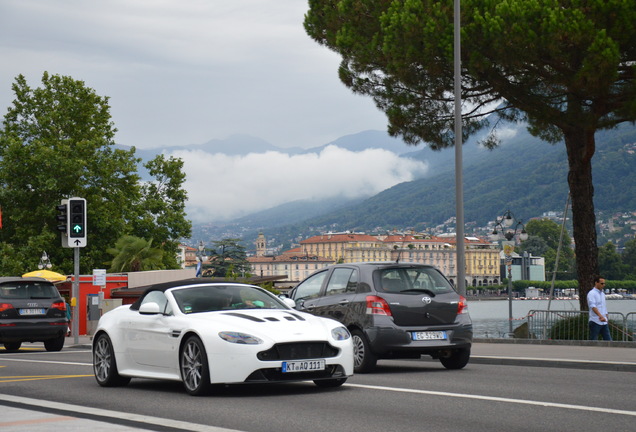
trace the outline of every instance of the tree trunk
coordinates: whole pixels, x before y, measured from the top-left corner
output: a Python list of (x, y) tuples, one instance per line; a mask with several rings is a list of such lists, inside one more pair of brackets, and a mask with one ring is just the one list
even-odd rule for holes
[(587, 294), (593, 285), (594, 276), (598, 273), (598, 253), (596, 223), (593, 198), (594, 192), (592, 177), (592, 166), (591, 162), (595, 151), (595, 131), (579, 128), (568, 128), (564, 133), (569, 165), (568, 180), (572, 204), (573, 236), (575, 243), (576, 262), (579, 287), (579, 301), (581, 310), (588, 310), (587, 299)]

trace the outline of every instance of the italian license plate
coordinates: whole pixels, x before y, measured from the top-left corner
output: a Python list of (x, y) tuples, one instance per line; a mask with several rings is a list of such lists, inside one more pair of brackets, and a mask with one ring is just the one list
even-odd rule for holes
[(19, 311), (20, 315), (44, 315), (45, 313), (45, 309), (39, 309), (32, 308), (28, 309), (20, 309)]
[(297, 372), (316, 371), (325, 370), (325, 365), (326, 363), (324, 359), (318, 359), (314, 360), (288, 361), (282, 363), (282, 373)]
[(412, 338), (414, 341), (435, 340), (447, 340), (447, 335), (446, 331), (425, 331), (423, 332), (412, 332)]

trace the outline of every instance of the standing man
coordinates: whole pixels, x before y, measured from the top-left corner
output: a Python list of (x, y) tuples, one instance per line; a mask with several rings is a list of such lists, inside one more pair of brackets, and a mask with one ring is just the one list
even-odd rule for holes
[(609, 329), (608, 322), (608, 315), (604, 290), (605, 286), (605, 279), (599, 276), (595, 276), (594, 281), (594, 287), (587, 293), (587, 301), (589, 309), (589, 320), (590, 340), (597, 340), (600, 333), (604, 341), (610, 341), (612, 340)]

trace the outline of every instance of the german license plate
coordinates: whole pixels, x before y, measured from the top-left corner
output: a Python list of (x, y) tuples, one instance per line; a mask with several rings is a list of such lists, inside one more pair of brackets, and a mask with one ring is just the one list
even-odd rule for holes
[(45, 313), (45, 309), (38, 309), (33, 308), (29, 309), (20, 309), (19, 311), (20, 315), (44, 315)]
[(412, 332), (412, 338), (414, 341), (435, 340), (447, 340), (447, 335), (446, 331), (425, 331), (423, 332)]
[(324, 359), (318, 359), (314, 360), (288, 361), (282, 363), (282, 373), (297, 372), (316, 371), (325, 370), (325, 365), (326, 363)]

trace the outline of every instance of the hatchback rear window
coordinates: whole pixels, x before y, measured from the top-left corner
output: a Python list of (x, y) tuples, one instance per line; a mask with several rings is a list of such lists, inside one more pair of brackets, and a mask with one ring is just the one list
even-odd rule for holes
[(435, 294), (440, 294), (453, 291), (451, 284), (436, 269), (428, 267), (416, 267), (410, 268), (400, 267), (398, 268), (387, 268), (379, 270), (376, 275), (379, 279), (379, 284), (376, 283), (376, 290), (391, 293), (408, 293), (429, 292)]
[(27, 283), (9, 283), (0, 285), (0, 298), (5, 299), (51, 299), (60, 297), (56, 288), (50, 283), (29, 282)]

